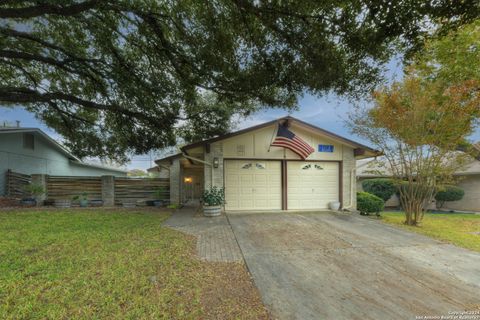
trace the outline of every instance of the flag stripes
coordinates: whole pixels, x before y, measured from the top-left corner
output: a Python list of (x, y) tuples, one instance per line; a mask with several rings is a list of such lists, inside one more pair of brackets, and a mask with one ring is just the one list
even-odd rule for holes
[(283, 147), (288, 149), (294, 152), (300, 156), (304, 160), (311, 154), (316, 150), (313, 148), (303, 140), (285, 127), (286, 126), (279, 125), (277, 135), (271, 144), (273, 146)]

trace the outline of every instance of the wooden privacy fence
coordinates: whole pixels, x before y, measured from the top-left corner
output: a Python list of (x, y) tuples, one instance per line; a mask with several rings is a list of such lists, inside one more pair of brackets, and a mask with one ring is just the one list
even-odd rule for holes
[(116, 177), (114, 185), (115, 199), (115, 204), (119, 205), (125, 202), (131, 202), (147, 200), (153, 200), (157, 199), (157, 191), (161, 188), (161, 195), (163, 199), (169, 199), (169, 179), (161, 178), (136, 178)]
[[(113, 184), (104, 182), (102, 177), (86, 176), (55, 176), (45, 175), (45, 180), (46, 199), (51, 200), (69, 200), (86, 192), (88, 200), (102, 200), (106, 203), (114, 203), (117, 205), (128, 202), (130, 203), (138, 201), (154, 200), (160, 197), (162, 199), (169, 199), (169, 179), (161, 178), (139, 178), (113, 177)], [(32, 182), (32, 176), (13, 172), (9, 169), (6, 174), (7, 176), (7, 196), (18, 198), (25, 197), (24, 187)], [(159, 189), (161, 189), (160, 195), (157, 194)], [(112, 177), (104, 177), (111, 179)]]
[(70, 200), (75, 196), (80, 196), (84, 193), (86, 193), (89, 200), (102, 200), (102, 184), (101, 177), (79, 176), (47, 176), (47, 198), (51, 200), (70, 199)]
[(14, 172), (10, 170), (7, 170), (6, 175), (6, 194), (10, 197), (16, 198), (20, 198), (26, 196), (25, 187), (31, 183), (31, 176)]

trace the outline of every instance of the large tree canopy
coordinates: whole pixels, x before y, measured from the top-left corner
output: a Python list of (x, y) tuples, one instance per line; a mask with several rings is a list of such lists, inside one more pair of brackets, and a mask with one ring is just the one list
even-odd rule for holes
[(370, 91), (379, 79), (379, 67), (393, 54), (393, 45), (403, 44), (405, 48), (416, 48), (426, 32), (425, 25), (441, 22), (445, 30), (478, 17), (480, 10), (476, 1), (407, 1), (375, 0), (329, 1), (307, 0), (300, 1), (194, 0), (41, 0), (2, 0), (0, 6), (0, 103), (8, 105), (22, 105), (65, 137), (68, 146), (76, 155), (121, 158), (128, 152), (138, 153), (175, 144), (180, 133), (188, 140), (211, 136), (226, 131), (232, 115), (245, 115), (262, 106), (294, 108), (299, 95), (306, 91), (317, 95), (327, 92), (356, 95)]

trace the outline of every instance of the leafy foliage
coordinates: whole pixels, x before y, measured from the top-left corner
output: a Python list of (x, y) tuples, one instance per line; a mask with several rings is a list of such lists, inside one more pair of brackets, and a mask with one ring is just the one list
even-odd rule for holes
[(193, 140), (225, 132), (232, 117), (247, 115), (261, 107), (296, 108), (298, 96), (306, 91), (318, 95), (328, 92), (357, 95), (370, 91), (379, 78), (380, 67), (394, 52), (393, 47), (400, 42), (405, 48), (416, 48), (425, 34), (424, 23), (434, 24), (442, 22), (442, 28), (446, 30), (477, 18), (480, 10), (474, 1), (407, 1), (395, 2), (354, 0), (345, 5), (345, 1), (226, 1), (88, 0), (40, 1), (27, 0), (23, 1), (1, 1), (0, 6), (0, 103), (11, 105), (22, 105), (63, 136), (68, 147), (79, 157), (90, 156), (110, 157), (125, 161), (125, 153), (141, 153), (174, 145), (178, 138)]
[(384, 201), (379, 197), (373, 194), (366, 192), (358, 192), (357, 195), (357, 208), (360, 212), (360, 214), (367, 215), (371, 213), (376, 213), (378, 216), (380, 213), (384, 208)]
[(224, 188), (218, 188), (215, 186), (205, 190), (202, 196), (202, 198), (204, 205), (209, 206), (220, 206), (224, 204), (225, 202)]
[(44, 194), (45, 192), (45, 190), (43, 186), (39, 184), (35, 183), (30, 183), (24, 187), (24, 191), (28, 193), (31, 196), (35, 198), (40, 196)]
[(446, 185), (439, 189), (436, 194), (435, 198), (439, 203), (439, 207), (442, 207), (446, 201), (458, 201), (462, 199), (465, 193), (463, 189), (457, 186), (450, 185)]
[(395, 183), (392, 179), (380, 178), (376, 179), (367, 179), (362, 182), (362, 187), (364, 191), (375, 195), (379, 197), (385, 201), (388, 201), (391, 197), (397, 191), (397, 187)]

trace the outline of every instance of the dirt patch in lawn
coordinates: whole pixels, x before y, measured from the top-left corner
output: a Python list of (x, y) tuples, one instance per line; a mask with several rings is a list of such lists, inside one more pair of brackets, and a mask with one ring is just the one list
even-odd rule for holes
[(207, 319), (270, 319), (269, 315), (261, 300), (259, 293), (244, 265), (239, 263), (205, 263), (208, 276), (207, 280), (203, 283), (201, 302)]

